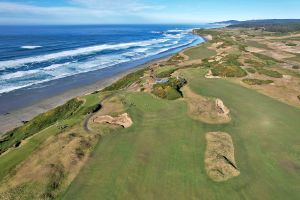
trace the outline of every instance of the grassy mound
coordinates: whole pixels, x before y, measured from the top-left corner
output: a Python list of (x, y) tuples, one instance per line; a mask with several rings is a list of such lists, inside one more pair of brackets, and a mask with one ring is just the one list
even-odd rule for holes
[(182, 94), (180, 90), (181, 87), (186, 84), (186, 80), (185, 79), (181, 79), (171, 78), (165, 83), (158, 83), (153, 86), (153, 89), (152, 93), (161, 98), (170, 100), (174, 100), (182, 97)]
[(172, 73), (173, 73), (178, 69), (172, 66), (165, 66), (163, 67), (158, 68), (155, 72), (156, 77), (159, 78), (163, 78), (170, 77)]
[(230, 66), (220, 65), (216, 65), (211, 69), (213, 76), (230, 77), (243, 77), (247, 75), (247, 72), (240, 67), (238, 66)]
[(266, 80), (254, 79), (246, 78), (248, 79), (243, 79), (242, 81), (247, 84), (250, 85), (261, 85), (273, 83), (275, 81), (270, 80)]
[(219, 63), (212, 63), (207, 65), (213, 69), (211, 69), (213, 76), (228, 77), (243, 77), (247, 75), (247, 72), (239, 66), (243, 65), (238, 61), (239, 57), (239, 55), (235, 54), (230, 54), (223, 59), (221, 64)]
[(192, 60), (199, 59), (203, 59), (211, 57), (216, 55), (216, 51), (212, 50), (207, 48), (208, 45), (206, 43), (204, 44), (203, 44), (199, 46), (186, 50), (184, 53), (186, 55)]
[(136, 81), (137, 81), (143, 76), (146, 69), (142, 69), (135, 72), (131, 73), (120, 79), (116, 82), (109, 86), (104, 89), (103, 91), (112, 91), (122, 89), (127, 87)]
[(246, 68), (246, 71), (253, 74), (257, 71), (256, 70), (252, 68)]
[(231, 118), (230, 119), (229, 112), (224, 114), (224, 111), (217, 105), (216, 100), (217, 99), (212, 98), (204, 97), (195, 93), (187, 86), (186, 86), (181, 89), (183, 93), (185, 101), (187, 102), (189, 116), (193, 119), (210, 124), (221, 124), (230, 122)]
[(258, 68), (258, 73), (263, 74), (270, 77), (277, 78), (282, 78), (283, 76), (282, 74), (276, 71), (272, 70), (264, 69), (265, 68), (260, 68), (259, 70)]
[(83, 102), (76, 99), (72, 99), (63, 105), (56, 108), (45, 113), (39, 115), (26, 124), (11, 131), (6, 134), (0, 141), (0, 155), (4, 152), (9, 148), (14, 146), (18, 146), (22, 140), (23, 140), (48, 127), (56, 122), (60, 120), (65, 119), (73, 115), (76, 111), (82, 104)]

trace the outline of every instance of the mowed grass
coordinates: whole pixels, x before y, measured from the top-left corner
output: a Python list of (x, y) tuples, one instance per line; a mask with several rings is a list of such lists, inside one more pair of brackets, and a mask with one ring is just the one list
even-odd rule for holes
[(216, 55), (216, 51), (212, 50), (207, 48), (208, 45), (206, 44), (202, 44), (196, 47), (191, 48), (185, 51), (184, 50), (184, 54), (188, 56), (191, 60), (200, 59), (205, 59)]
[[(203, 199), (263, 199), (299, 199), (300, 189), (300, 152), (300, 126), (299, 122), (300, 110), (248, 89), (224, 80), (206, 79), (200, 77), (206, 74), (198, 69), (188, 69), (183, 72), (192, 90), (199, 94), (221, 98), (231, 110), (232, 121), (228, 124), (222, 125), (208, 125), (188, 118), (186, 104), (181, 100), (172, 101), (162, 100), (145, 93), (134, 93), (125, 95), (126, 101), (132, 103), (128, 111), (134, 122), (132, 128), (115, 130), (103, 138), (96, 148), (87, 164), (62, 197), (64, 199)], [(204, 167), (204, 157), (206, 145), (205, 133), (211, 131), (221, 131), (229, 133), (232, 137), (235, 148), (235, 158), (241, 174), (237, 177), (225, 182), (219, 183), (213, 182), (206, 174)]]

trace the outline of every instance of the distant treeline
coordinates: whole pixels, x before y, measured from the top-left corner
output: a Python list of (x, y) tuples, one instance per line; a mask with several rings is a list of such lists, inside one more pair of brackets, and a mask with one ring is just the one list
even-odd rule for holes
[(289, 32), (300, 31), (300, 19), (271, 19), (269, 20), (255, 20), (236, 22), (228, 26), (229, 27), (241, 27), (246, 28), (263, 29), (264, 31), (275, 32), (279, 32), (284, 33)]

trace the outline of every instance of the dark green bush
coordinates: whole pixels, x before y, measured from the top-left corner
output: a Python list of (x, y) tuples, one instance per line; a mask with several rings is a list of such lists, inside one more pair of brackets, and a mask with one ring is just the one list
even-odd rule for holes
[(247, 72), (254, 74), (256, 71), (255, 69), (251, 68), (246, 68)]
[(227, 77), (243, 77), (247, 75), (247, 72), (240, 67), (238, 66), (228, 66), (221, 64), (223, 65), (216, 65), (211, 69), (212, 73), (214, 76)]
[(153, 90), (152, 93), (161, 98), (170, 100), (174, 100), (182, 97), (182, 92), (181, 94), (180, 88), (184, 86), (186, 84), (186, 80), (181, 78), (179, 79), (174, 78), (170, 78), (166, 83), (158, 83), (153, 86)]
[(278, 72), (273, 70), (269, 70), (262, 68), (263, 69), (259, 69), (258, 72), (261, 74), (263, 74), (270, 77), (278, 78), (282, 78), (284, 76)]

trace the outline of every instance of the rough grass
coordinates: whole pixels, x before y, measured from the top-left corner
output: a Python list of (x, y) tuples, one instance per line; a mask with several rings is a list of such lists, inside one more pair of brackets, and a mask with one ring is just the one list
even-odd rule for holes
[(256, 70), (252, 68), (246, 68), (246, 71), (253, 74), (257, 71)]
[[(189, 69), (182, 72), (194, 92), (200, 95), (218, 97), (222, 99), (230, 109), (232, 114), (232, 122), (225, 125), (208, 125), (192, 119), (187, 114), (187, 106), (184, 101), (165, 101), (145, 93), (131, 93), (126, 95), (125, 100), (132, 105), (128, 111), (134, 122), (133, 126), (128, 129), (112, 130), (111, 134), (107, 134), (98, 145), (88, 163), (63, 196), (63, 199), (109, 199), (219, 199), (225, 200), (240, 199), (277, 200), (286, 199), (299, 200), (299, 184), (300, 180), (299, 169), (281, 165), (281, 160), (287, 160), (296, 166), (300, 166), (298, 155), (300, 151), (299, 138), (300, 125), (297, 120), (300, 116), (300, 110), (228, 81), (219, 79), (215, 80), (201, 78), (205, 73), (197, 69)], [(235, 146), (235, 158), (241, 174), (237, 177), (229, 180), (224, 183), (215, 183), (206, 175), (204, 162), (206, 142), (205, 133), (216, 131), (230, 133)]]
[(200, 59), (205, 59), (213, 56), (216, 55), (216, 51), (212, 50), (207, 48), (207, 44), (202, 44), (196, 47), (194, 47), (185, 51), (184, 50), (184, 54), (188, 56), (191, 60)]
[(252, 40), (247, 40), (245, 44), (249, 46), (256, 47), (256, 48), (260, 48), (269, 50), (273, 50), (266, 45), (267, 44), (260, 43), (256, 41)]
[(242, 67), (231, 65), (233, 66), (220, 65), (216, 65), (211, 69), (213, 76), (228, 77), (243, 77), (247, 75), (247, 72), (241, 68)]
[(218, 108), (216, 105), (216, 99), (214, 98), (204, 97), (199, 95), (195, 93), (187, 86), (186, 86), (181, 89), (183, 93), (184, 98), (187, 103), (188, 109), (188, 113), (191, 118), (207, 123), (212, 124), (218, 124), (227, 123), (231, 120), (229, 114), (225, 113), (220, 113)]
[(23, 140), (48, 127), (52, 125), (56, 122), (67, 118), (73, 115), (76, 111), (82, 104), (83, 102), (76, 99), (72, 99), (63, 105), (56, 108), (45, 113), (39, 115), (33, 119), (29, 122), (22, 126), (17, 128), (12, 131), (8, 132), (5, 136), (1, 138), (0, 143), (0, 154), (4, 152), (9, 148), (19, 143)]
[(243, 79), (242, 81), (247, 84), (250, 85), (263, 85), (272, 83), (275, 81), (270, 80), (266, 80), (254, 79), (246, 78), (248, 79)]
[(131, 84), (137, 81), (143, 76), (146, 69), (141, 69), (137, 71), (129, 74), (120, 79), (111, 85), (107, 87), (103, 90), (104, 92), (107, 91), (111, 91), (123, 89), (127, 87)]
[(300, 63), (300, 54), (295, 54), (295, 57), (288, 58), (288, 60), (290, 60), (295, 61)]
[(270, 77), (277, 78), (282, 78), (283, 76), (282, 74), (276, 71), (272, 70), (270, 70), (262, 68), (260, 70), (258, 67), (258, 73), (263, 74)]
[(253, 55), (260, 59), (267, 65), (274, 65), (278, 63), (281, 63), (281, 61), (275, 59), (269, 56), (263, 54), (257, 53), (252, 53)]
[(178, 69), (173, 66), (165, 66), (163, 67), (159, 67), (155, 72), (156, 77), (159, 78), (163, 78), (170, 77), (172, 73), (173, 73)]

